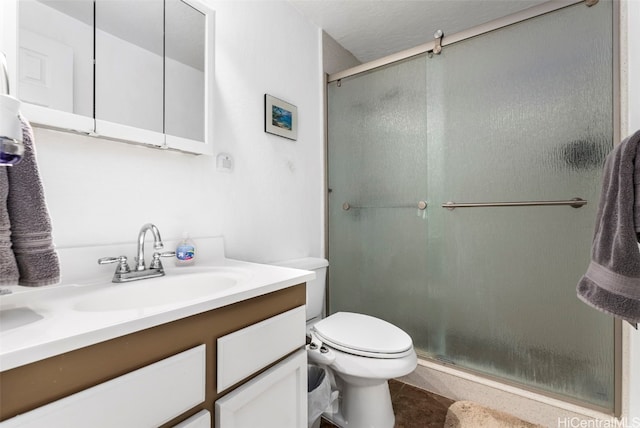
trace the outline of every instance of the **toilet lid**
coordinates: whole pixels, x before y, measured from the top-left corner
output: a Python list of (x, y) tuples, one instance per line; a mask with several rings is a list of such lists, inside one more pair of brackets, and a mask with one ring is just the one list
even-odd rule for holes
[(413, 347), (412, 340), (408, 334), (396, 326), (385, 321), (368, 315), (345, 312), (339, 312), (320, 321), (314, 325), (314, 330), (319, 339), (333, 347), (357, 355), (385, 358), (399, 358), (411, 352)]

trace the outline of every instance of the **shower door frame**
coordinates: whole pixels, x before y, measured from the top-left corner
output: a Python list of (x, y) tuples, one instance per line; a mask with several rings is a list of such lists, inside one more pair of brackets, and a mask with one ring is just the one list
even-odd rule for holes
[[(615, 147), (621, 140), (621, 96), (620, 75), (621, 71), (620, 60), (620, 0), (551, 0), (535, 6), (441, 38), (391, 55), (332, 74), (325, 74), (324, 97), (324, 143), (325, 187), (324, 200), (325, 230), (324, 245), (328, 258), (329, 246), (329, 205), (328, 194), (330, 190), (328, 180), (328, 84), (334, 82), (340, 83), (341, 79), (354, 76), (423, 54), (433, 55), (435, 46), (440, 45), (443, 49), (447, 46), (480, 35), (515, 24), (580, 3), (585, 3), (585, 7), (589, 7), (601, 1), (612, 1), (612, 56), (613, 142)], [(623, 372), (629, 372), (629, 364), (623, 358), (623, 322), (615, 317), (612, 322), (614, 345), (614, 365), (613, 369), (614, 389), (613, 410), (577, 400), (558, 394), (542, 390), (495, 376), (458, 366), (450, 366), (456, 370), (515, 387), (522, 390), (535, 393), (592, 410), (618, 417), (622, 417), (623, 395)], [(330, 291), (329, 286), (330, 268), (327, 273), (327, 287), (325, 307), (329, 313)], [(447, 367), (447, 364), (419, 353), (419, 357), (427, 359), (431, 363)]]

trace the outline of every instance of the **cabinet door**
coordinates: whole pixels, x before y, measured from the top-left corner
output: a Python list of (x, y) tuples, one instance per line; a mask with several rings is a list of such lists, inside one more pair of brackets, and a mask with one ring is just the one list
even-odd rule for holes
[(215, 406), (215, 428), (241, 428), (265, 426), (283, 428), (298, 428), (307, 426), (307, 360), (306, 351), (301, 349), (280, 363), (216, 401)]
[(93, 108), (93, 0), (58, 1), (14, 0), (9, 1), (3, 0), (3, 9), (1, 13), (6, 38), (1, 48), (7, 55), (12, 94), (22, 101), (21, 111), (32, 123), (89, 133), (94, 132)]
[(163, 63), (164, 47), (164, 0), (152, 0), (133, 2), (118, 0), (96, 0), (95, 5), (95, 106), (96, 131), (99, 135), (160, 146), (164, 145), (163, 103), (164, 69)]
[(205, 2), (190, 0), (165, 0), (165, 52), (164, 109), (165, 139), (167, 147), (195, 153), (212, 154), (212, 104), (214, 44), (213, 36), (214, 18), (213, 11), (208, 8)]
[(160, 426), (204, 401), (205, 397), (205, 364), (206, 350), (204, 344), (191, 349), (54, 402), (0, 423), (0, 428), (60, 428), (81, 427), (104, 428), (134, 428)]

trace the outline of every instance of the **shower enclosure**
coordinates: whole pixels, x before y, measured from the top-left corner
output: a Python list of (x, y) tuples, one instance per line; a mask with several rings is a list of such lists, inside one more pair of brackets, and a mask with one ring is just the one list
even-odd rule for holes
[(588, 266), (603, 163), (613, 144), (613, 2), (602, 1), (589, 8), (583, 2), (443, 47), (441, 55), (423, 54), (328, 84), (328, 242), (330, 266), (329, 311), (353, 311), (378, 316), (409, 332), (421, 356), (609, 412), (614, 411), (614, 321), (577, 300), (575, 286)]

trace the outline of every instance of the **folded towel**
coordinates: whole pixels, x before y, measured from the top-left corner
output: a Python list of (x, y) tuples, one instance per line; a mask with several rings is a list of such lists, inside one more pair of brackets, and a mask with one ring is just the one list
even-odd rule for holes
[(11, 167), (6, 168), (8, 177), (9, 189), (7, 204), (11, 228), (11, 241), (19, 273), (19, 284), (27, 286), (39, 286), (53, 284), (59, 282), (60, 276), (59, 260), (53, 244), (51, 223), (45, 201), (43, 188), (36, 161), (35, 148), (33, 142), (33, 131), (28, 121), (21, 117), (23, 133), (23, 142), (25, 149), (21, 162)]
[(18, 280), (19, 274), (18, 269), (12, 248), (9, 215), (7, 208), (7, 199), (9, 191), (9, 187), (7, 171), (8, 167), (0, 167), (0, 285), (13, 285), (18, 284)]
[(596, 219), (596, 228), (592, 246), (591, 261), (586, 273), (577, 285), (577, 295), (585, 303), (597, 309), (629, 322), (637, 328), (637, 324), (640, 320), (640, 251), (638, 245), (640, 237), (640, 130), (618, 145), (608, 156), (605, 164), (602, 191)]

